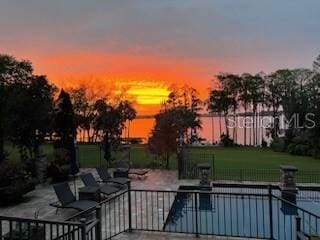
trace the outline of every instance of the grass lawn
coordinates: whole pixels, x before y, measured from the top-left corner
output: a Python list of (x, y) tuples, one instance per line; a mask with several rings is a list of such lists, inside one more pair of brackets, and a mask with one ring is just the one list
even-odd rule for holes
[[(211, 147), (195, 147), (192, 151), (201, 151), (204, 149), (211, 153), (212, 152), (215, 157), (215, 169), (222, 169), (279, 169), (279, 165), (294, 165), (300, 170), (320, 170), (320, 159), (315, 159), (311, 157), (295, 156), (285, 153), (274, 152), (270, 149), (252, 148), (233, 148)], [(78, 150), (80, 162), (82, 167), (93, 167), (102, 163), (104, 163), (103, 154), (98, 145), (92, 145), (87, 144), (83, 145), (79, 145), (79, 150)], [(132, 167), (148, 168), (153, 167), (159, 167), (159, 162), (155, 161), (152, 155), (151, 156), (145, 146), (146, 145), (133, 145), (131, 149), (131, 163)], [(49, 160), (53, 158), (53, 148), (51, 144), (46, 144), (42, 146), (42, 152), (46, 154)], [(9, 154), (9, 159), (16, 161), (18, 161), (19, 157), (18, 150), (11, 147), (6, 148)], [(175, 157), (173, 156), (170, 161), (170, 168), (175, 169), (177, 165)]]
[(320, 159), (315, 159), (311, 157), (300, 156), (296, 156), (285, 153), (274, 152), (270, 149), (252, 148), (223, 148), (217, 147), (212, 150), (215, 156), (215, 166), (217, 169), (226, 168), (236, 169), (240, 168), (245, 169), (279, 169), (279, 165), (292, 165), (296, 166), (299, 170), (320, 170)]

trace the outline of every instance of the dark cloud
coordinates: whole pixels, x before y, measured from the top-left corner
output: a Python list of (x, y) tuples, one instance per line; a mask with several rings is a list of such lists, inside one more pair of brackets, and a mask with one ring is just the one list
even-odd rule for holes
[(254, 66), (255, 71), (261, 66), (267, 71), (281, 64), (288, 66), (293, 66), (311, 64), (313, 57), (318, 53), (320, 38), (319, 26), (320, 22), (320, 0), (314, 0), (258, 0), (125, 0), (2, 0), (0, 4), (0, 52), (23, 50), (27, 48), (41, 55), (52, 54), (60, 54), (68, 52), (82, 52), (162, 56), (170, 58), (187, 58), (230, 61), (229, 70)]

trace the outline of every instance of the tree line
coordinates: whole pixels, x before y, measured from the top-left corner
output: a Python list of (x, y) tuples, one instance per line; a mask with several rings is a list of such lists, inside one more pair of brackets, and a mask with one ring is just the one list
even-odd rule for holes
[(18, 60), (12, 56), (6, 55), (0, 55), (0, 161), (6, 159), (8, 154), (5, 150), (5, 145), (10, 143), (18, 147), (21, 159), (24, 160), (36, 157), (39, 153), (39, 147), (42, 142), (46, 140), (52, 140), (68, 144), (74, 140), (78, 133), (85, 134), (88, 141), (100, 141), (106, 137), (110, 143), (118, 144), (120, 140), (126, 121), (130, 121), (135, 118), (136, 112), (130, 101), (122, 99), (112, 99), (108, 96), (104, 97), (89, 99), (86, 89), (81, 87), (76, 89), (72, 89), (68, 92), (62, 89), (58, 95), (58, 88), (49, 82), (46, 76), (35, 74), (31, 62), (26, 60)]
[[(277, 151), (285, 151), (299, 155), (312, 155), (316, 157), (320, 157), (320, 73), (319, 69), (320, 63), (320, 55), (315, 62), (313, 69), (281, 69), (269, 74), (260, 73), (256, 74), (245, 73), (241, 74), (221, 73), (216, 76), (215, 87), (210, 90), (207, 101), (201, 101), (196, 90), (187, 86), (180, 88), (171, 89), (168, 99), (162, 104), (160, 112), (155, 117), (155, 123), (148, 140), (148, 148), (155, 156), (165, 162), (166, 167), (169, 167), (170, 154), (176, 154), (179, 145), (191, 144), (200, 140), (197, 133), (202, 124), (199, 117), (199, 112), (205, 105), (209, 113), (219, 115), (220, 142), (224, 146), (235, 146), (238, 139), (238, 128), (239, 118), (243, 119), (243, 145), (258, 146), (268, 146), (261, 131), (261, 118), (266, 115), (271, 121), (264, 127), (268, 136), (272, 139), (271, 147)], [(285, 118), (283, 125), (280, 121), (282, 114)], [(224, 122), (224, 129), (222, 129), (222, 118)]]
[[(238, 140), (237, 128), (231, 127), (229, 122), (237, 122), (238, 117), (251, 120), (252, 127), (247, 127), (245, 121), (243, 141), (245, 145), (251, 145), (258, 146), (263, 144), (263, 138), (259, 137), (259, 120), (266, 113), (271, 114), (272, 120), (267, 130), (273, 141), (271, 145), (277, 151), (287, 151), (296, 154), (317, 156), (320, 148), (320, 79), (319, 68), (320, 56), (314, 63), (314, 69), (281, 69), (269, 74), (242, 74), (222, 73), (217, 75), (214, 89), (210, 90), (208, 100), (204, 102), (200, 100), (197, 90), (188, 86), (178, 87), (173, 86), (167, 99), (161, 105), (161, 109), (155, 118), (155, 123), (148, 140), (149, 150), (159, 156), (168, 164), (170, 154), (176, 151), (178, 144), (189, 144), (201, 140), (198, 136), (198, 131), (201, 127), (199, 113), (205, 105), (208, 111), (219, 116), (221, 141), (231, 145)], [(122, 133), (127, 123), (133, 120), (136, 116), (136, 112), (130, 101), (122, 97), (115, 98), (107, 95), (103, 97), (92, 94), (84, 87), (75, 88), (68, 91), (61, 90), (59, 96), (57, 87), (50, 83), (45, 75), (35, 75), (31, 62), (23, 60), (18, 60), (11, 56), (5, 55), (0, 55), (0, 159), (4, 159), (6, 155), (4, 147), (6, 142), (10, 142), (19, 148), (20, 154), (22, 159), (35, 157), (38, 153), (40, 143), (47, 139), (56, 140), (72, 135), (73, 140), (77, 135), (82, 141), (97, 142), (104, 141), (116, 143), (120, 142)], [(279, 116), (283, 114), (287, 120), (287, 129), (281, 129)], [(311, 113), (314, 125), (310, 128)], [(66, 129), (66, 122), (69, 122), (69, 130)], [(222, 118), (226, 127), (222, 129)], [(292, 119), (299, 122), (298, 127)]]
[(133, 106), (131, 101), (124, 99), (118, 98), (90, 96), (89, 91), (83, 87), (75, 88), (70, 90), (70, 95), (74, 111), (78, 138), (83, 142), (99, 142), (106, 136), (115, 142), (120, 140), (122, 132), (125, 128), (125, 124), (133, 120), (136, 116), (136, 111)]
[[(267, 127), (267, 134), (271, 137), (272, 141), (271, 146), (276, 150), (287, 151), (294, 154), (307, 155), (318, 155), (320, 147), (320, 124), (319, 120), (320, 116), (320, 73), (318, 69), (320, 56), (314, 63), (314, 69), (281, 69), (269, 74), (260, 73), (256, 74), (245, 73), (241, 74), (222, 73), (217, 75), (216, 87), (210, 91), (207, 107), (209, 111), (218, 115), (220, 120), (220, 134), (228, 138), (233, 142), (237, 142), (237, 128), (229, 125), (237, 122), (236, 118), (240, 116), (243, 120), (243, 141), (244, 145), (250, 145), (259, 146), (264, 143), (264, 138), (258, 138), (261, 121), (261, 117), (267, 115), (271, 115), (271, 120)], [(221, 128), (221, 118), (224, 118), (225, 133)], [(281, 124), (281, 115), (284, 115), (284, 124)]]

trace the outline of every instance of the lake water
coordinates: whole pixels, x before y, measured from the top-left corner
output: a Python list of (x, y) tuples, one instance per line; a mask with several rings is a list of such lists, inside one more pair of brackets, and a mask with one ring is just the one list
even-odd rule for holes
[[(205, 139), (209, 143), (219, 141), (220, 137), (221, 133), (225, 133), (226, 132), (225, 127), (224, 119), (221, 117), (221, 131), (220, 134), (220, 128), (219, 117), (201, 117), (202, 124), (202, 128), (199, 132), (199, 136)], [(146, 119), (137, 119), (133, 120), (130, 124), (130, 137), (138, 138), (142, 138), (146, 141), (154, 125), (155, 120), (151, 118)], [(243, 125), (244, 118), (238, 116), (237, 120), (237, 124), (233, 124), (237, 128), (230, 128), (229, 131), (230, 135), (233, 136), (233, 129), (236, 129), (237, 137), (236, 142), (240, 144), (244, 144), (244, 123)], [(261, 117), (260, 121), (260, 126), (257, 131), (257, 135), (258, 143), (261, 144), (261, 140), (263, 139), (269, 143), (271, 139), (266, 136), (267, 131), (266, 126), (268, 126), (268, 121), (272, 118), (268, 117), (263, 119)], [(250, 142), (250, 132), (251, 134), (251, 141), (253, 144), (253, 131), (251, 127), (250, 129), (250, 125), (248, 122), (247, 127), (247, 144), (251, 143)], [(128, 134), (124, 132), (124, 136)]]

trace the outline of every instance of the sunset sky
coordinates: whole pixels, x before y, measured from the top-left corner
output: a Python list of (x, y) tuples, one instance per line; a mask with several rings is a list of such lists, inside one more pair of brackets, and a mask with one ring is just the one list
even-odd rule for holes
[(127, 93), (136, 100), (139, 113), (149, 113), (155, 111), (159, 102), (165, 98), (168, 92), (167, 88), (172, 84), (187, 84), (196, 88), (200, 91), (202, 98), (206, 97), (212, 78), (219, 72), (270, 72), (280, 68), (311, 67), (313, 61), (320, 52), (320, 0), (151, 0), (0, 0), (0, 53), (11, 54), (18, 58), (28, 59), (33, 62), (37, 74), (47, 74), (50, 81), (61, 87), (69, 88), (83, 84), (104, 91), (118, 92), (125, 88)]

